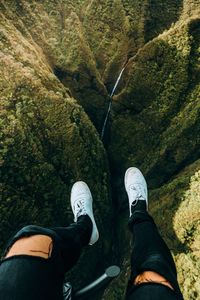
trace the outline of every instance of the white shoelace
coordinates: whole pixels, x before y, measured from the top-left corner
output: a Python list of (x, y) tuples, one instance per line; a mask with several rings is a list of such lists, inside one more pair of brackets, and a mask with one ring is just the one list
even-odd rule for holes
[(73, 208), (75, 217), (75, 222), (77, 221), (78, 217), (82, 215), (86, 215), (87, 213), (86, 211), (84, 199), (78, 199), (74, 204)]
[(138, 202), (138, 200), (146, 200), (146, 198), (144, 196), (144, 191), (142, 189), (141, 185), (139, 184), (135, 185), (131, 185), (130, 188), (130, 196), (129, 196), (132, 201), (131, 206), (136, 206)]

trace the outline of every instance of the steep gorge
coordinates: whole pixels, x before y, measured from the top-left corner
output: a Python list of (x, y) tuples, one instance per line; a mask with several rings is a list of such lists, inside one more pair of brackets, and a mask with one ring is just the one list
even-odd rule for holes
[[(123, 176), (127, 167), (134, 164), (144, 172), (150, 188), (150, 210), (155, 218), (162, 233), (172, 250), (177, 263), (179, 279), (186, 300), (200, 299), (199, 277), (200, 254), (200, 176), (199, 172), (200, 144), (200, 87), (199, 83), (200, 75), (199, 57), (200, 45), (200, 2), (189, 0), (163, 1), (147, 0), (143, 1), (117, 0), (93, 1), (89, 0), (21, 1), (0, 1), (0, 65), (1, 75), (0, 82), (1, 104), (1, 193), (3, 197), (0, 202), (1, 226), (1, 249), (10, 235), (24, 224), (33, 223), (46, 226), (63, 225), (72, 221), (69, 202), (70, 188), (75, 180), (84, 179), (91, 188), (95, 202), (95, 211), (100, 229), (101, 239), (98, 245), (84, 253), (81, 262), (70, 275), (79, 287), (95, 276), (111, 262), (121, 263), (123, 273), (105, 293), (104, 299), (122, 299), (129, 271), (130, 236), (126, 229), (127, 217), (127, 201), (123, 186)], [(103, 146), (99, 136), (109, 103), (109, 94), (125, 62), (127, 65), (113, 99), (112, 111)], [(114, 229), (112, 233), (107, 232), (106, 228), (112, 225)]]

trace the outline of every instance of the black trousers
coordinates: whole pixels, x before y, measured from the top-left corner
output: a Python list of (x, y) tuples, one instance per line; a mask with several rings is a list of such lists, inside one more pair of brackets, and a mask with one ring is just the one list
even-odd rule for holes
[[(89, 242), (92, 231), (92, 223), (89, 217), (86, 215), (78, 218), (77, 224), (76, 222), (67, 227), (57, 227), (49, 229), (33, 225), (30, 225), (23, 228), (9, 241), (2, 259), (0, 263), (0, 298), (6, 300), (47, 300), (63, 300), (63, 286), (65, 273), (73, 267), (78, 260), (82, 250)], [(53, 241), (53, 247), (51, 255), (48, 259), (27, 255), (17, 255), (6, 258), (5, 257), (9, 250), (16, 241), (24, 237), (34, 236), (38, 234), (46, 235), (51, 237)]]
[[(48, 229), (36, 226), (26, 226), (15, 235), (9, 242), (6, 249), (5, 255), (14, 242), (21, 238), (37, 234), (43, 234), (52, 237), (53, 241), (53, 249), (51, 257), (47, 260), (38, 258), (34, 261), (33, 257), (21, 255), (12, 257), (7, 259), (2, 259), (0, 267), (0, 293), (5, 300), (16, 299), (35, 299), (39, 300), (50, 299), (62, 299), (62, 286), (64, 279), (64, 274), (75, 265), (80, 255), (82, 248), (89, 243), (92, 230), (92, 222), (88, 216), (80, 216), (77, 222), (67, 227), (59, 227)], [(135, 211), (129, 222), (129, 227), (133, 235), (133, 249), (131, 259), (131, 276), (128, 285), (126, 299), (129, 300), (151, 300), (172, 300), (183, 299), (178, 285), (176, 269), (173, 259), (167, 246), (159, 234), (156, 226), (150, 215), (146, 212)], [(169, 281), (174, 289), (174, 291), (163, 285), (155, 283), (146, 283), (134, 286), (134, 279), (142, 272), (147, 270), (155, 271), (160, 274)], [(13, 286), (12, 283), (12, 277), (16, 273), (21, 275), (13, 278)], [(9, 289), (4, 288), (9, 284)], [(32, 288), (34, 283), (35, 289)]]
[(79, 217), (76, 223), (73, 223), (68, 226), (64, 227), (60, 227), (46, 228), (34, 225), (29, 225), (24, 227), (19, 231), (17, 232), (15, 236), (10, 239), (8, 243), (4, 252), (3, 257), (5, 257), (12, 245), (18, 240), (24, 237), (27, 237), (39, 234), (50, 236), (53, 240), (53, 248), (51, 257), (54, 261), (58, 261), (62, 263), (63, 271), (65, 274), (69, 270), (75, 265), (79, 258), (81, 253), (82, 248), (88, 244), (91, 236), (92, 230), (92, 223), (90, 218), (86, 215)]
[[(131, 274), (127, 289), (127, 294), (126, 299), (131, 300), (149, 299), (158, 300), (163, 299), (161, 300), (183, 299), (177, 280), (177, 273), (175, 263), (168, 247), (160, 235), (156, 226), (151, 216), (145, 211), (135, 211), (132, 215), (129, 221), (129, 228), (133, 235), (133, 248), (131, 258)], [(134, 285), (135, 278), (144, 271), (154, 271), (161, 275), (170, 282), (174, 290), (174, 291), (167, 287), (161, 284), (151, 282), (137, 285)]]

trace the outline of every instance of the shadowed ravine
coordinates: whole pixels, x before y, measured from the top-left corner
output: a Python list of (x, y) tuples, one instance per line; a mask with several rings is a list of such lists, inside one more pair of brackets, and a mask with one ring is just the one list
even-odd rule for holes
[(0, 204), (1, 221), (0, 232), (0, 243), (1, 251), (8, 238), (22, 226), (30, 223), (44, 226), (65, 225), (72, 221), (69, 197), (72, 184), (77, 180), (85, 180), (91, 189), (94, 199), (94, 207), (101, 238), (95, 246), (87, 248), (78, 264), (67, 277), (72, 281), (75, 287), (82, 286), (100, 274), (104, 268), (113, 263), (121, 264), (122, 272), (121, 276), (113, 282), (100, 298), (107, 300), (122, 300), (129, 273), (130, 237), (127, 228), (128, 207), (123, 180), (125, 169), (133, 165), (139, 167), (146, 177), (150, 191), (150, 211), (153, 215), (163, 236), (173, 253), (178, 268), (178, 278), (186, 300), (200, 300), (199, 276), (200, 272), (200, 122), (200, 68), (199, 63), (200, 33), (200, 0), (154, 1), (111, 0), (99, 1), (84, 0), (42, 1), (6, 1), (0, 0), (0, 99), (1, 103), (0, 136), (1, 195)]

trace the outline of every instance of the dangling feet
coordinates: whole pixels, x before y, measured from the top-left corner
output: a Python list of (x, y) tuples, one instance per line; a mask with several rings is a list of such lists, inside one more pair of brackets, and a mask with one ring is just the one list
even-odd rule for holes
[(89, 188), (85, 182), (81, 181), (77, 181), (73, 186), (71, 192), (71, 205), (74, 216), (74, 221), (77, 222), (77, 220), (80, 216), (87, 215), (89, 216), (91, 220), (93, 225), (92, 234), (89, 243), (89, 245), (93, 245), (99, 238), (99, 234), (94, 217), (93, 212), (92, 203), (93, 201), (91, 193)]
[(138, 211), (144, 210), (148, 210), (148, 199), (147, 184), (145, 179), (140, 170), (134, 167), (132, 167), (126, 170), (124, 181), (125, 181), (125, 188), (128, 195), (129, 203), (130, 217), (136, 209)]

